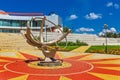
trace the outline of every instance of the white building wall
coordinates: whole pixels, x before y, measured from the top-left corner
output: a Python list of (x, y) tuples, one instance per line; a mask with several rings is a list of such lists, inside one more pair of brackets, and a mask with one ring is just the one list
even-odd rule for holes
[[(76, 40), (81, 40), (79, 41), (85, 42), (89, 45), (105, 45), (106, 43), (106, 39), (104, 38), (98, 37), (97, 35), (89, 34), (78, 34), (70, 33), (69, 35), (68, 33), (67, 40), (67, 41), (71, 41), (76, 42)], [(57, 39), (61, 36), (63, 35), (61, 33), (57, 33), (53, 32), (55, 33), (51, 32), (53, 33), (48, 32), (47, 35), (47, 37), (48, 41), (52, 40), (56, 40)], [(107, 38), (107, 45), (120, 45), (120, 38)], [(38, 33), (36, 32), (33, 33), (36, 35), (38, 35)], [(45, 32), (44, 34), (44, 38), (46, 36)], [(65, 42), (65, 39), (64, 40)]]
[[(49, 16), (46, 16), (46, 18), (57, 25), (59, 25), (59, 23), (62, 23), (62, 22), (63, 21), (59, 22), (59, 16), (55, 14), (53, 14)], [(56, 26), (52, 24), (47, 21), (44, 23), (49, 26), (47, 27)], [(60, 24), (60, 25), (61, 25), (62, 24)]]
[[(0, 19), (11, 20), (24, 20), (28, 21), (32, 19), (34, 17), (39, 17), (43, 18), (45, 16), (16, 16), (4, 15), (0, 15)], [(46, 20), (47, 19), (51, 21), (57, 25), (62, 25), (62, 20), (59, 20), (60, 17), (58, 15), (54, 14), (53, 14), (49, 16), (46, 16)], [(46, 21), (45, 24), (46, 26), (47, 24), (49, 28), (50, 27), (54, 26), (54, 25)], [(0, 27), (2, 27), (1, 25)], [(7, 27), (7, 26), (6, 25), (6, 27)], [(9, 27), (10, 27), (10, 26), (9, 25)]]

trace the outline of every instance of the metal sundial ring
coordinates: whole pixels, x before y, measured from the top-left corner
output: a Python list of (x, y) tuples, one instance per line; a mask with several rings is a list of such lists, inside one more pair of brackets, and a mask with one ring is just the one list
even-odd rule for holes
[[(54, 49), (49, 46), (50, 45), (58, 42), (64, 39), (65, 37), (66, 39), (66, 37), (70, 32), (70, 30), (69, 30), (65, 33), (63, 33), (59, 26), (58, 26), (49, 20), (46, 19), (46, 17), (41, 18), (39, 17), (34, 17), (36, 18), (32, 18), (29, 22), (27, 26), (26, 33), (25, 35), (28, 43), (33, 46), (40, 47), (41, 47), (41, 49), (45, 57), (44, 62), (46, 63), (47, 62), (51, 62), (58, 61), (57, 65), (60, 61), (61, 62), (60, 60), (54, 59), (54, 57), (56, 53), (56, 52), (58, 49), (58, 47), (55, 47)], [(62, 36), (55, 40), (50, 41), (48, 42), (44, 42), (43, 37), (43, 33), (45, 21), (47, 21), (58, 28), (62, 33)], [(40, 39), (38, 40), (36, 40), (34, 35), (32, 34), (31, 30), (30, 26), (31, 28), (30, 22), (34, 21), (32, 20), (41, 20), (40, 31), (40, 35), (39, 33)], [(47, 49), (50, 48), (52, 49)]]

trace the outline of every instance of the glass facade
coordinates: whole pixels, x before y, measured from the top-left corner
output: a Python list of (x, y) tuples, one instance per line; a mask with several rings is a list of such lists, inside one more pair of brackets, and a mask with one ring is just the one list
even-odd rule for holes
[[(26, 27), (27, 25), (27, 20), (10, 20), (0, 19), (0, 27), (4, 26), (2, 27), (6, 26), (13, 27), (21, 27), (19, 28), (23, 27)], [(13, 29), (15, 30), (9, 29), (11, 30), (7, 29), (8, 30), (3, 29), (1, 30), (0, 31), (1, 32), (6, 32), (15, 33), (19, 33), (20, 31), (21, 30), (17, 30)], [(37, 20), (39, 21), (32, 21), (32, 27), (40, 27), (41, 24), (41, 20)]]
[[(26, 27), (27, 25), (27, 21), (23, 20), (6, 20), (0, 19), (0, 26), (5, 26), (18, 27)], [(40, 27), (41, 21), (40, 20), (38, 21), (33, 21), (32, 23), (33, 25), (31, 26), (36, 27)]]
[(9, 26), (13, 27), (11, 26), (16, 27), (25, 27), (27, 25), (27, 21), (23, 20), (6, 20), (0, 19), (0, 26)]
[(7, 33), (5, 32), (14, 33), (20, 33), (20, 30), (8, 30), (2, 29), (4, 30), (0, 30), (0, 32), (4, 32)]
[(32, 26), (35, 27), (40, 27), (41, 26), (41, 22), (43, 21), (39, 20), (36, 20), (38, 21), (32, 21)]

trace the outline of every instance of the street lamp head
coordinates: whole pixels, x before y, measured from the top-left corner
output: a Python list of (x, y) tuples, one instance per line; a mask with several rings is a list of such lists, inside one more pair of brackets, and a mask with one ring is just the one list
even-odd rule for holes
[(107, 29), (108, 27), (108, 25), (106, 24), (104, 24), (104, 28)]

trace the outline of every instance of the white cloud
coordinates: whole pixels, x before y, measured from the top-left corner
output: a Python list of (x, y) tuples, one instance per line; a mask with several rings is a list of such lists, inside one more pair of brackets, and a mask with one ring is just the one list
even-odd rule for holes
[(119, 9), (119, 5), (118, 4), (114, 4), (114, 8), (117, 9)]
[(108, 33), (112, 31), (108, 29), (106, 29), (108, 30), (104, 29), (101, 31), (104, 33), (108, 32)]
[(96, 14), (93, 12), (88, 14), (84, 17), (87, 19), (92, 20), (100, 18), (102, 18), (102, 14)]
[(99, 36), (104, 35), (105, 35), (102, 31), (101, 33), (100, 31)]
[(113, 6), (113, 2), (108, 2), (106, 6), (109, 7)]
[(115, 28), (113, 27), (109, 29), (111, 30), (109, 31), (113, 32), (117, 32)]
[(73, 20), (78, 18), (78, 16), (74, 14), (70, 15), (70, 16), (69, 20)]
[(119, 4), (111, 2), (110, 2), (105, 5), (108, 7), (114, 7), (115, 9), (119, 9), (120, 5), (119, 7)]
[(113, 13), (109, 13), (110, 16), (114, 14)]
[(88, 28), (82, 27), (78, 29), (76, 29), (76, 32), (93, 32), (95, 30), (92, 28)]
[(104, 28), (99, 34), (99, 36), (103, 35), (107, 32), (117, 33), (115, 32), (117, 32), (116, 28), (112, 27), (111, 28), (106, 30)]
[(113, 27), (112, 28), (105, 30), (104, 28), (102, 32), (106, 33), (105, 32), (107, 31), (108, 32), (113, 32), (114, 33), (118, 31)]

